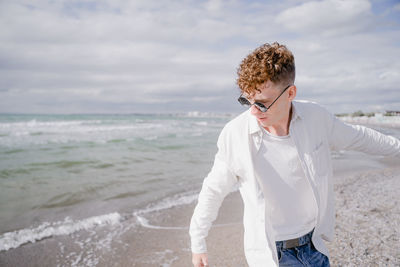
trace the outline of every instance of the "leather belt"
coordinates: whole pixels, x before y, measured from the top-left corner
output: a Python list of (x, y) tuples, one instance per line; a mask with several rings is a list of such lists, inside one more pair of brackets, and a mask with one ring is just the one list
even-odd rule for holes
[(295, 238), (297, 239), (292, 239), (284, 241), (283, 249), (284, 248), (291, 248), (296, 247), (300, 245), (300, 238)]
[(298, 238), (288, 240), (280, 241), (276, 241), (277, 248), (278, 247), (280, 247), (284, 249), (288, 249), (304, 245), (311, 242), (311, 240), (314, 229), (312, 231)]

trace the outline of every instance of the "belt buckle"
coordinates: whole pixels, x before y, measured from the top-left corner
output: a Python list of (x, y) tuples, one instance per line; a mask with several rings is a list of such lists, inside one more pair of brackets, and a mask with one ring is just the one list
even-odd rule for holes
[(291, 248), (299, 246), (299, 238), (295, 238), (297, 239), (293, 239), (285, 241), (285, 247), (287, 248)]

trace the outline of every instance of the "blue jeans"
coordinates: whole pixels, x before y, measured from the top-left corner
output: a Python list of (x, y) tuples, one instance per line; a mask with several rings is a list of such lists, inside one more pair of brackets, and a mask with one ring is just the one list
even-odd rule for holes
[(330, 265), (328, 257), (317, 250), (312, 243), (311, 238), (313, 231), (306, 235), (310, 240), (310, 242), (306, 244), (292, 248), (288, 248), (286, 249), (282, 247), (282, 241), (277, 241), (276, 244), (278, 255), (279, 263), (279, 267), (330, 267)]

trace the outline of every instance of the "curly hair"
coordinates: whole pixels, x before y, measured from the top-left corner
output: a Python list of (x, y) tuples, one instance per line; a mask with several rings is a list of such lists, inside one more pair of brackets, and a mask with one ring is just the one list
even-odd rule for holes
[(295, 63), (293, 54), (283, 45), (276, 42), (270, 44), (266, 43), (257, 48), (245, 58), (242, 61), (237, 71), (238, 76), (237, 83), (241, 91), (249, 95), (254, 95), (255, 93), (260, 91), (257, 87), (269, 80), (275, 84), (279, 84), (283, 83), (288, 84), (293, 84), (295, 79)]

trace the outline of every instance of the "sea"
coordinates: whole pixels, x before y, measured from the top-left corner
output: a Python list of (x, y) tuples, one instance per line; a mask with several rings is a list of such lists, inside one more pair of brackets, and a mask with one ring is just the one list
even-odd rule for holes
[[(135, 221), (129, 227), (142, 226), (152, 228), (162, 227), (150, 223), (146, 214), (196, 202), (204, 178), (210, 170), (217, 149), (216, 142), (222, 127), (238, 114), (230, 114), (190, 112), (174, 114), (79, 115), (30, 115), (0, 114), (0, 253), (15, 249), (28, 243), (33, 243), (57, 236), (70, 236), (75, 233), (85, 231), (90, 232), (107, 225), (119, 225), (125, 220)], [(333, 155), (335, 170), (354, 169), (358, 163), (359, 168), (382, 168), (383, 164), (379, 157), (362, 156), (354, 152), (338, 152)], [(350, 118), (343, 118), (348, 122), (364, 123), (381, 132), (400, 138), (400, 125), (399, 116), (387, 119), (378, 118), (367, 121), (362, 121)], [(92, 258), (83, 259), (81, 255), (69, 263), (70, 266), (96, 266), (96, 260)], [(100, 243), (104, 246), (109, 241), (118, 237), (115, 231), (113, 236), (106, 236)], [(121, 235), (127, 229), (117, 232)]]

